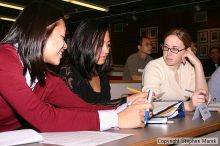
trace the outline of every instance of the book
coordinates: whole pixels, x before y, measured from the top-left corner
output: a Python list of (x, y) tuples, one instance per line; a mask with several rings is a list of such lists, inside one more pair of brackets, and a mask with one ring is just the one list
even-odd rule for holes
[(167, 117), (169, 119), (173, 118), (179, 115), (180, 113), (179, 114), (180, 108), (182, 112), (183, 111), (185, 110), (181, 108), (185, 108), (183, 106), (183, 101), (158, 101), (160, 102), (156, 101), (158, 102), (153, 102), (154, 108), (153, 113), (153, 117)]

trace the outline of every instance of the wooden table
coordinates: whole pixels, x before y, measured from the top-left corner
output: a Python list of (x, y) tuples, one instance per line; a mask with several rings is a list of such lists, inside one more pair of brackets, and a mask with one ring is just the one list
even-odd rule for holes
[[(149, 125), (145, 128), (130, 129), (110, 130), (111, 132), (122, 133), (126, 133), (133, 134), (135, 135), (131, 136), (118, 140), (101, 145), (104, 146), (125, 146), (129, 145), (134, 146), (146, 146), (144, 145), (152, 146), (157, 145), (157, 138), (163, 138), (168, 137), (172, 138), (177, 137), (196, 137), (211, 133), (215, 131), (220, 130), (220, 114), (216, 112), (212, 112), (212, 117), (206, 121), (204, 121), (200, 119), (193, 121), (192, 120), (193, 113), (189, 112), (187, 112), (185, 117), (184, 118), (176, 119), (171, 119), (175, 122), (174, 123), (168, 124), (153, 124)], [(34, 144), (29, 144), (24, 146), (52, 146), (52, 145), (36, 143)]]

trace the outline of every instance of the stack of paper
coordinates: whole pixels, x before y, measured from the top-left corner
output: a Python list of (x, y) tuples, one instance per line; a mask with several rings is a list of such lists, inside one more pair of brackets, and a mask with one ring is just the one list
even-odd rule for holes
[(9, 146), (25, 144), (39, 142), (48, 144), (52, 144), (66, 146), (71, 146), (75, 145), (80, 146), (94, 146), (109, 142), (116, 140), (121, 139), (125, 137), (133, 135), (134, 134), (123, 134), (107, 132), (91, 131), (87, 131), (67, 132), (57, 132), (39, 133), (31, 129), (26, 129), (22, 130), (17, 130), (5, 132), (1, 132), (0, 135), (0, 146)]
[(61, 132), (45, 133), (41, 133), (44, 138), (43, 144), (44, 143), (49, 144), (53, 144), (67, 146), (94, 146), (99, 145), (105, 143), (123, 138), (129, 136), (134, 135), (132, 134), (123, 134), (108, 132), (89, 131), (80, 131), (76, 132)]
[(10, 146), (15, 145), (26, 144), (30, 143), (39, 142), (43, 141), (43, 137), (37, 132), (31, 129), (25, 129), (23, 130), (17, 130), (5, 132), (1, 132), (0, 135), (0, 146)]

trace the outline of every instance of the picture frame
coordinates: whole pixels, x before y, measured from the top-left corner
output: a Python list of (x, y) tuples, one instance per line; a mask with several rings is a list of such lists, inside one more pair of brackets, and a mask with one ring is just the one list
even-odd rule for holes
[(202, 43), (207, 43), (208, 41), (208, 31), (202, 31), (200, 32), (199, 33), (199, 42)]
[(219, 28), (215, 28), (203, 29), (197, 31), (197, 36), (198, 52), (198, 57), (202, 59), (207, 59), (209, 56), (209, 49), (213, 47), (214, 46), (220, 46), (220, 26)]
[(146, 27), (142, 27), (144, 28), (140, 28), (140, 36), (148, 36), (148, 31)]
[(208, 57), (208, 45), (200, 45), (199, 48), (199, 56), (204, 58)]
[(220, 43), (212, 43), (209, 48), (216, 47), (220, 47)]
[(212, 30), (214, 31), (210, 31), (210, 41), (213, 42), (218, 42), (219, 40), (219, 31), (217, 30)]
[(156, 39), (158, 34), (158, 30), (157, 27), (150, 27), (149, 30), (149, 38), (154, 39)]
[(158, 53), (158, 43), (156, 41), (152, 41), (152, 49), (151, 53)]

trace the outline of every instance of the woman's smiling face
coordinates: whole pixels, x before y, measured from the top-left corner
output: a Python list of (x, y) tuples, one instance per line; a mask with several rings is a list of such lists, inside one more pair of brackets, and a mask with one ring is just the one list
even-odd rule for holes
[(56, 25), (48, 39), (45, 46), (43, 53), (43, 58), (45, 63), (48, 63), (54, 65), (59, 65), (60, 61), (61, 57), (62, 59), (62, 54), (67, 47), (67, 45), (64, 39), (65, 37), (66, 28), (65, 25), (64, 21), (61, 19), (59, 20), (58, 20)]

